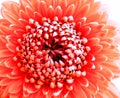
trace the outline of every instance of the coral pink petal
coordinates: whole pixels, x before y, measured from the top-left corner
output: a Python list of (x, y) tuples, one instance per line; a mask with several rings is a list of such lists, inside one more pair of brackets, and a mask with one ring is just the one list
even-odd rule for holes
[(41, 14), (41, 15), (45, 17), (45, 16), (49, 16), (47, 14), (48, 11), (47, 10), (47, 5), (45, 1), (40, 1), (38, 7), (39, 11)]
[[(4, 43), (6, 43), (7, 42), (5, 38), (7, 37), (3, 35), (0, 35), (0, 40)], [(1, 45), (2, 47), (2, 44)]]
[(23, 84), (23, 80), (21, 79), (17, 79), (17, 80), (10, 84), (9, 85), (9, 93), (15, 94), (21, 91), (22, 86)]
[(11, 23), (17, 24), (17, 17), (16, 17), (12, 15), (8, 12), (4, 10), (0, 11), (2, 12), (2, 16)]
[(15, 94), (10, 94), (10, 98), (22, 98), (22, 92), (19, 92)]
[(62, 17), (63, 13), (61, 6), (57, 6), (55, 9), (55, 15), (59, 17), (60, 19)]
[(34, 14), (34, 17), (36, 21), (41, 21), (41, 19), (42, 17), (40, 13), (36, 12), (32, 13)]
[(102, 49), (106, 48), (110, 48), (111, 46), (111, 44), (105, 41), (104, 41), (100, 43), (104, 48)]
[(26, 16), (29, 17), (33, 18), (33, 12), (34, 12), (30, 6), (26, 6), (25, 9)]
[(78, 96), (76, 97), (81, 98), (87, 98), (86, 94), (82, 88), (81, 90), (81, 85), (79, 81), (80, 80), (77, 80), (74, 86), (73, 93), (74, 97)]
[(101, 38), (93, 37), (89, 39), (89, 41), (88, 45), (92, 45), (91, 46), (99, 44), (100, 40), (100, 39)]
[(0, 85), (3, 86), (11, 85), (9, 84), (13, 82), (14, 81), (11, 81), (8, 79), (4, 79), (0, 81)]
[(0, 57), (8, 57), (12, 56), (12, 55), (9, 50), (5, 49), (7, 50), (0, 50), (0, 55), (1, 53)]
[(81, 86), (86, 87), (90, 86), (89, 85), (89, 81), (84, 77), (82, 77), (81, 76), (80, 81)]
[(86, 16), (87, 13), (90, 7), (90, 6), (91, 5), (87, 4), (85, 5), (80, 9), (78, 13), (75, 14), (77, 14), (76, 17), (76, 18)]
[(80, 28), (80, 31), (84, 32), (83, 35), (86, 36), (90, 34), (91, 30), (92, 29), (88, 26), (87, 26), (83, 28)]
[(95, 0), (19, 0), (19, 2), (9, 1), (5, 1), (2, 5), (1, 9), (0, 30), (0, 98), (119, 98), (120, 94), (115, 87), (111, 82), (111, 80), (120, 76), (120, 72), (119, 63), (120, 53), (117, 48), (118, 48), (117, 32), (117, 27), (113, 23), (109, 23), (107, 12), (105, 10), (103, 5)]
[(6, 46), (9, 51), (14, 53), (15, 51), (16, 46), (13, 44), (6, 44)]
[(31, 94), (37, 92), (38, 89), (34, 88), (34, 86), (32, 84), (28, 83), (24, 83), (23, 86), (23, 91), (28, 92), (26, 93)]
[(53, 18), (55, 13), (54, 14), (54, 9), (52, 5), (51, 4), (48, 8), (48, 16), (49, 18)]
[(75, 10), (75, 6), (76, 5), (72, 4), (68, 6), (68, 9), (67, 7), (65, 14), (64, 12), (64, 16), (70, 16), (74, 14)]
[[(8, 2), (4, 1), (2, 4), (4, 8), (5, 8), (8, 13), (15, 17), (16, 17), (17, 20), (18, 17), (19, 10), (19, 6), (16, 2), (10, 1), (6, 1)], [(9, 11), (10, 10), (12, 11)], [(13, 13), (14, 13), (14, 14), (13, 15)]]
[(103, 50), (103, 46), (101, 45), (95, 45), (97, 46), (93, 46), (92, 49), (93, 52), (98, 53), (102, 51)]
[(113, 78), (114, 76), (113, 72), (109, 69), (107, 67), (103, 67), (104, 72), (103, 70), (102, 74), (107, 78), (105, 79), (109, 79), (108, 80)]
[(20, 10), (19, 13), (19, 17), (23, 19), (28, 19), (28, 18), (24, 10)]

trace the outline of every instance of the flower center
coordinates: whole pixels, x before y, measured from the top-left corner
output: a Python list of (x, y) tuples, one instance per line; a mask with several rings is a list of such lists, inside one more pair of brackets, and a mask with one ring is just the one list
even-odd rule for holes
[(59, 88), (63, 87), (64, 83), (72, 84), (74, 80), (75, 77), (79, 77), (82, 75), (86, 75), (84, 74), (86, 73), (81, 71), (82, 66), (86, 65), (87, 64), (86, 57), (87, 53), (90, 51), (90, 47), (86, 46), (87, 40), (86, 38), (82, 37), (81, 38), (81, 33), (76, 30), (75, 29), (76, 24), (72, 16), (68, 16), (70, 17), (63, 17), (63, 19), (59, 20), (58, 17), (53, 17), (55, 18), (51, 20), (48, 18), (44, 17), (40, 23), (36, 21), (33, 19), (29, 19), (29, 25), (26, 26), (26, 29), (27, 33), (23, 34), (22, 38), (18, 39), (19, 46), (16, 47), (17, 54), (18, 55), (12, 59), (17, 60), (17, 64), (21, 71), (22, 71), (28, 74), (27, 75), (25, 81), (28, 82), (32, 83), (40, 87), (45, 84), (45, 85), (49, 85), (52, 88), (58, 87)]

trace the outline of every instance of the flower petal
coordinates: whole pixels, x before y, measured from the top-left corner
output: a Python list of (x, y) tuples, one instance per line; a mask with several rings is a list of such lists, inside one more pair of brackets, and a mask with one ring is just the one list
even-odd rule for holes
[(99, 56), (94, 56), (96, 57), (96, 61), (101, 62), (106, 62), (108, 59), (109, 58), (105, 55), (97, 55)]
[(104, 67), (103, 68), (104, 72), (103, 70), (102, 73), (104, 76), (104, 78), (105, 76), (107, 80), (111, 80), (114, 76), (113, 72), (111, 72), (113, 71), (109, 69), (103, 65)]
[(3, 31), (1, 33), (4, 35), (9, 35), (8, 32), (8, 30), (10, 34), (12, 32), (10, 28), (7, 27), (7, 25), (3, 25), (1, 24), (0, 26), (1, 30), (0, 31)]
[(25, 8), (25, 12), (27, 16), (28, 17), (34, 18), (33, 17), (33, 12), (34, 12), (30, 6), (26, 6)]
[[(10, 14), (17, 18), (18, 17), (19, 7), (18, 3), (11, 1), (5, 1), (2, 3), (2, 7)], [(13, 15), (13, 13), (14, 13), (14, 14)]]
[(81, 76), (80, 81), (81, 86), (86, 87), (90, 86), (89, 85), (89, 81), (84, 77), (82, 77)]
[(41, 15), (45, 17), (46, 15), (47, 17), (48, 10), (47, 9), (47, 5), (45, 1), (40, 1), (38, 5), (39, 13), (40, 11)]
[(22, 92), (19, 92), (15, 94), (10, 94), (10, 97), (8, 98), (22, 98), (22, 94), (23, 96)]
[(29, 94), (30, 94), (34, 93), (38, 91), (39, 90), (35, 88), (34, 85), (33, 85), (29, 83), (24, 83), (23, 86), (23, 91), (28, 93)]
[(17, 47), (13, 44), (6, 44), (7, 49), (11, 52), (14, 53), (15, 53), (15, 48)]
[(80, 32), (81, 31), (84, 33), (81, 33), (85, 36), (87, 36), (88, 34), (88, 37), (91, 31), (91, 28), (88, 26), (81, 28)]
[(103, 83), (107, 80), (101, 73), (95, 72), (94, 73), (89, 71), (88, 73), (87, 71), (87, 76), (86, 77), (88, 80), (89, 81), (94, 84), (97, 84), (95, 83), (99, 84)]
[(100, 41), (100, 38), (94, 37), (91, 38), (87, 41), (89, 41), (88, 45), (93, 46), (98, 45)]
[(20, 6), (24, 9), (26, 6), (30, 6), (31, 8), (31, 4), (29, 0), (20, 0)]
[(19, 17), (23, 19), (28, 19), (27, 15), (26, 15), (25, 11), (21, 10), (19, 12)]
[(16, 93), (20, 92), (23, 84), (22, 83), (23, 81), (18, 79), (17, 80), (10, 84), (9, 85), (9, 93), (15, 94)]
[(5, 86), (10, 85), (11, 82), (12, 84), (13, 80), (10, 80), (5, 78), (5, 79), (0, 80), (0, 86)]
[(9, 93), (8, 90), (10, 88), (7, 87), (3, 89), (1, 96), (1, 98), (8, 98), (9, 97), (8, 94)]
[(48, 16), (49, 18), (53, 18), (54, 16), (54, 9), (52, 5), (51, 4), (48, 8)]
[(76, 19), (78, 19), (80, 17), (86, 16), (87, 13), (90, 8), (90, 5), (88, 4), (86, 4), (82, 6), (82, 9), (81, 7), (78, 13), (77, 11), (75, 17), (76, 15)]
[(2, 10), (1, 12), (3, 17), (11, 23), (16, 24), (17, 24), (17, 17), (16, 17), (13, 15), (12, 15), (8, 12), (3, 9)]
[(81, 84), (78, 79), (77, 81), (75, 81), (73, 88), (72, 94), (74, 95), (74, 98), (76, 98), (77, 95), (77, 98), (87, 98), (86, 94), (82, 88), (81, 89)]
[(57, 6), (55, 9), (55, 15), (59, 17), (60, 19), (62, 17), (63, 13), (61, 6)]
[(102, 49), (110, 48), (111, 46), (111, 44), (106, 41), (101, 41), (100, 43), (104, 48)]
[(41, 21), (42, 17), (40, 13), (36, 12), (32, 13), (34, 14), (34, 19), (37, 21)]
[(5, 50), (0, 50), (0, 58), (3, 57), (9, 57), (14, 55), (7, 49), (3, 49)]
[(98, 53), (102, 51), (103, 47), (102, 45), (97, 45), (93, 47), (91, 47), (93, 52), (96, 53)]
[(73, 4), (72, 4), (68, 6), (68, 9), (67, 7), (65, 14), (64, 12), (64, 16), (70, 16), (74, 14), (75, 9), (75, 5)]
[(114, 76), (120, 76), (119, 74), (119, 70), (117, 69), (120, 69), (118, 64), (118, 66), (117, 66), (111, 62), (106, 62), (102, 64), (107, 67), (113, 72), (114, 72)]

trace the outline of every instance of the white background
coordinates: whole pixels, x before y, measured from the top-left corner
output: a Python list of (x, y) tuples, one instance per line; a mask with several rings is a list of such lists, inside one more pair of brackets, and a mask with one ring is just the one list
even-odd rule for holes
[[(109, 9), (109, 18), (119, 23), (120, 25), (120, 0), (95, 0), (97, 1), (101, 1), (104, 5), (105, 3), (107, 7), (108, 5)], [(120, 78), (118, 79), (113, 80), (113, 82), (118, 88), (120, 91)], [(6, 1), (8, 0), (0, 0), (0, 8), (1, 6), (1, 2)], [(19, 1), (17, 0), (12, 0), (15, 1)], [(120, 65), (119, 64), (119, 66), (120, 66)]]

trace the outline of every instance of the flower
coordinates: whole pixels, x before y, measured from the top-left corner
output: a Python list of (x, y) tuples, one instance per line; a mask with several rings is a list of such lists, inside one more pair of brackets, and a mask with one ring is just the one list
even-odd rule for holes
[(116, 31), (116, 27), (113, 25), (108, 23), (107, 14), (103, 9), (101, 11), (101, 6), (100, 2), (96, 2), (93, 0), (21, 0), (17, 3), (12, 1), (5, 1), (2, 5), (1, 13), (3, 17), (0, 21), (0, 94), (1, 98), (65, 98), (117, 98), (120, 96), (116, 89), (112, 83), (111, 80), (119, 76), (119, 68), (115, 62), (119, 57), (119, 52), (117, 49), (117, 44), (115, 40)]

